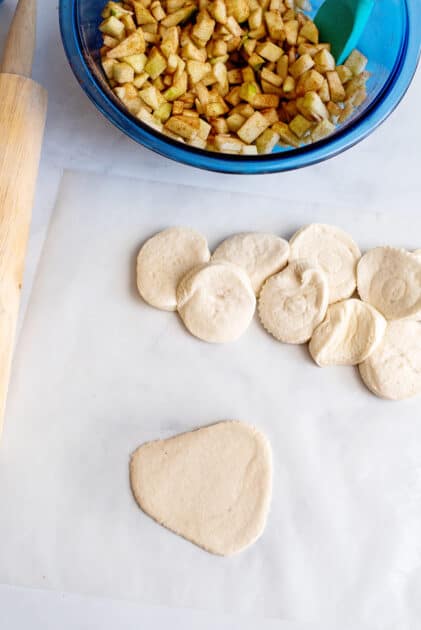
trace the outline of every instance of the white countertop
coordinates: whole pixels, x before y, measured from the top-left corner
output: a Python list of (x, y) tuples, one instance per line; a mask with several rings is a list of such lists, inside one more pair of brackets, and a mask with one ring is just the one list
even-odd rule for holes
[[(207, 173), (182, 166), (156, 155), (137, 145), (124, 136), (100, 115), (79, 87), (66, 61), (59, 34), (56, 4), (41, 2), (39, 12), (38, 45), (33, 76), (49, 90), (49, 111), (30, 242), (24, 300), (26, 304), (32, 281), (62, 173), (66, 168), (99, 172), (109, 177), (114, 174), (168, 181), (222, 189), (249, 191), (279, 198), (281, 207), (288, 211), (288, 201), (316, 200), (320, 203), (335, 204), (357, 214), (369, 209), (377, 212), (380, 220), (383, 213), (394, 213), (398, 222), (400, 207), (411, 208), (415, 213), (421, 207), (421, 126), (419, 122), (419, 104), (421, 100), (421, 71), (416, 77), (403, 103), (384, 125), (365, 141), (337, 158), (305, 170), (279, 175), (248, 177), (231, 176)], [(118, 626), (125, 629), (136, 627), (169, 627), (169, 618), (173, 628), (206, 627), (205, 617), (200, 613), (142, 610), (134, 604), (96, 600), (70, 595), (39, 592), (0, 586), (0, 626), (13, 630), (19, 630), (31, 626), (32, 630), (55, 628), (77, 628), (100, 627), (105, 630)], [(0, 8), (0, 47), (4, 39), (15, 5), (15, 0), (7, 0)], [(236, 623), (209, 619), (209, 627), (234, 628)], [(298, 630), (297, 626), (268, 622), (268, 627)]]

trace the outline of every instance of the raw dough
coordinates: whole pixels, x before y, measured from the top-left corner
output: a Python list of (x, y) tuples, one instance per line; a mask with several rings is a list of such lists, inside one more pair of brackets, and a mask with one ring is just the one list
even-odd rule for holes
[(409, 318), (416, 319), (421, 316), (421, 260), (407, 251), (389, 247), (379, 247), (369, 251), (363, 256), (358, 265), (358, 290), (361, 298), (374, 306), (389, 320), (397, 320)]
[(317, 364), (322, 367), (333, 365), (356, 365), (368, 358), (381, 341), (384, 335), (387, 323), (383, 316), (371, 306), (357, 299), (351, 299), (330, 306), (325, 320), (315, 331), (309, 345), (310, 353)]
[(176, 297), (176, 289), (183, 276), (193, 267), (210, 260), (210, 254), (206, 238), (193, 229), (177, 227), (173, 227), (165, 230), (152, 237), (142, 246), (137, 259), (137, 281), (138, 289), (143, 299), (151, 305), (162, 310), (175, 311), (177, 306)]
[(178, 286), (177, 295), (178, 311), (187, 329), (195, 336), (205, 341), (213, 343), (221, 343), (235, 341), (243, 334), (248, 327), (254, 315), (256, 300), (249, 278), (243, 269), (231, 263), (223, 261), (214, 261), (194, 268), (186, 275)]
[(240, 422), (223, 422), (165, 440), (154, 441), (140, 446), (133, 455), (130, 466), (131, 485), (135, 498), (141, 509), (159, 523), (209, 552), (224, 556), (241, 551), (257, 540), (264, 530), (270, 505), (272, 480), (272, 461), (270, 445), (265, 436), (252, 427)]
[(315, 328), (323, 321), (328, 307), (329, 293), (327, 280), (324, 272), (307, 261), (294, 261), (285, 270), (270, 278), (265, 284), (260, 295), (258, 311), (261, 322), (266, 330), (281, 342), (298, 344), (307, 342), (312, 335)]
[(306, 259), (315, 266), (319, 266), (327, 275), (329, 287), (329, 304), (351, 297), (356, 288), (356, 266), (362, 254), (353, 239), (347, 233), (336, 227), (322, 224), (312, 224), (299, 230), (292, 238), (290, 242), (290, 261), (300, 259)]
[(244, 233), (230, 237), (221, 243), (212, 256), (212, 260), (225, 260), (233, 263), (245, 269), (249, 276), (256, 295), (258, 295), (266, 279), (278, 272), (285, 267), (288, 261), (289, 251), (289, 245), (287, 241), (273, 234), (259, 233)]
[(379, 397), (392, 400), (402, 400), (416, 395), (421, 394), (421, 323), (410, 321), (395, 321), (388, 324), (386, 332), (382, 342), (368, 359), (359, 366), (360, 373), (363, 381), (370, 390)]

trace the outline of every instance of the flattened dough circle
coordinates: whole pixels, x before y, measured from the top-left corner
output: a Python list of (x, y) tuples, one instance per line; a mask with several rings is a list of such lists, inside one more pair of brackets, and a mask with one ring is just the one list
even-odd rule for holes
[(261, 233), (243, 233), (232, 236), (221, 243), (215, 251), (211, 260), (225, 260), (233, 263), (243, 268), (248, 274), (256, 295), (258, 295), (264, 283), (269, 277), (283, 269), (288, 262), (289, 252), (289, 245), (287, 241), (273, 234)]
[(193, 229), (177, 227), (171, 227), (157, 234), (144, 243), (137, 258), (137, 285), (140, 294), (145, 301), (156, 308), (169, 311), (175, 311), (177, 306), (176, 291), (179, 282), (188, 271), (199, 264), (209, 261), (210, 254), (206, 238)]
[(314, 332), (309, 345), (309, 351), (315, 362), (322, 367), (333, 365), (356, 365), (368, 358), (381, 341), (385, 332), (387, 323), (383, 316), (371, 306), (356, 299), (350, 299), (332, 305), (328, 308), (326, 319)]
[(257, 540), (264, 530), (270, 505), (272, 482), (272, 459), (270, 445), (264, 435), (252, 427), (240, 422), (233, 421), (220, 423), (168, 439), (147, 443), (139, 447), (133, 455), (130, 464), (130, 479), (134, 497), (142, 510), (160, 524), (193, 543), (214, 554), (225, 556), (241, 551)]
[(390, 247), (378, 247), (367, 252), (361, 259), (358, 265), (358, 291), (361, 299), (373, 305), (389, 320), (397, 320), (409, 318), (416, 319), (421, 315), (421, 260), (407, 251)]
[(359, 366), (359, 370), (364, 383), (373, 393), (382, 398), (392, 400), (401, 400), (421, 394), (421, 323), (413, 321), (394, 321), (388, 323), (385, 335), (381, 343), (368, 359)]
[(265, 329), (277, 339), (283, 343), (301, 344), (309, 340), (314, 330), (323, 320), (327, 311), (329, 296), (328, 284), (324, 272), (307, 261), (296, 261), (290, 263), (286, 269), (267, 280), (260, 294), (258, 310), (260, 320)]
[(326, 274), (329, 286), (329, 304), (348, 298), (354, 293), (356, 286), (356, 266), (361, 256), (361, 252), (351, 236), (337, 227), (321, 224), (311, 224), (297, 231), (290, 241), (290, 260), (306, 259), (314, 265), (320, 267)]
[(195, 336), (205, 341), (213, 343), (224, 343), (237, 340), (245, 331), (251, 323), (255, 311), (256, 299), (248, 276), (243, 269), (231, 263), (223, 261), (214, 261), (207, 264), (201, 265), (190, 271), (181, 281), (177, 290), (177, 297), (178, 311), (187, 329)]

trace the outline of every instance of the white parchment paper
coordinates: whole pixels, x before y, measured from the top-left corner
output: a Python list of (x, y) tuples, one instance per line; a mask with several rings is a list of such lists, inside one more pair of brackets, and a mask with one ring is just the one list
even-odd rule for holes
[[(219, 346), (203, 344), (186, 333), (175, 314), (157, 311), (144, 304), (135, 292), (134, 263), (140, 244), (153, 233), (170, 225), (189, 225), (205, 232), (212, 247), (233, 231), (271, 230), (288, 238), (297, 228), (311, 221), (334, 223), (350, 231), (363, 249), (385, 243), (413, 248), (421, 246), (421, 216), (412, 208), (382, 214), (313, 205), (300, 206), (267, 198), (112, 177), (67, 173), (64, 178), (16, 355), (0, 459), (0, 582), (133, 599), (149, 604), (276, 617), (303, 623), (332, 623), (337, 629), (412, 630), (421, 625), (421, 399), (398, 403), (383, 402), (366, 391), (353, 368), (319, 369), (310, 361), (305, 348), (280, 345), (254, 322), (246, 335), (236, 344)], [(274, 495), (268, 526), (259, 542), (243, 554), (227, 559), (215, 558), (155, 524), (137, 508), (129, 489), (128, 464), (131, 452), (142, 442), (188, 430), (223, 419), (244, 419), (267, 433), (274, 452)]]

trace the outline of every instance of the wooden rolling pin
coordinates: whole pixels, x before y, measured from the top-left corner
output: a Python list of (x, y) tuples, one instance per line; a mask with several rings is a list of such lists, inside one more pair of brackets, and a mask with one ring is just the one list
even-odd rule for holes
[(0, 436), (2, 430), (18, 314), (26, 250), (47, 108), (47, 92), (30, 79), (35, 45), (36, 11), (36, 0), (20, 0), (6, 42), (3, 59), (0, 65)]

